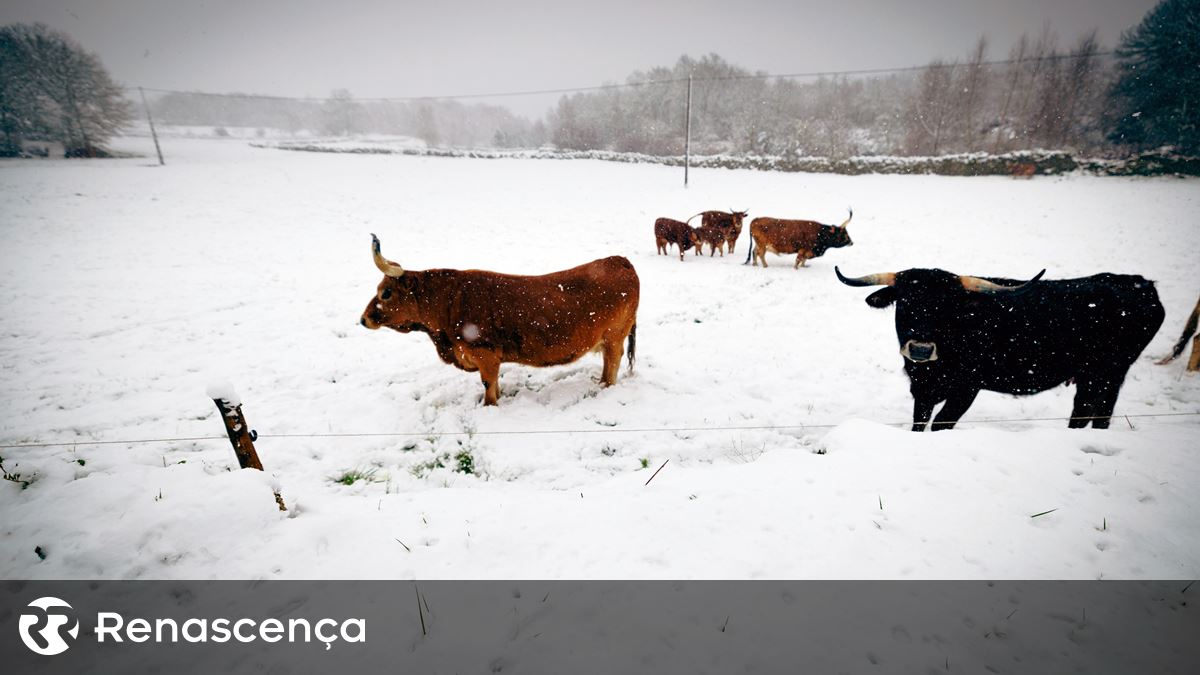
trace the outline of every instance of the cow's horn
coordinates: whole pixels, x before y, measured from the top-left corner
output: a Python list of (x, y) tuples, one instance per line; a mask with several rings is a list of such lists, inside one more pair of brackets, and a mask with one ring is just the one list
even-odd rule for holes
[(992, 294), (1003, 293), (1009, 293), (1026, 290), (1043, 276), (1046, 270), (1044, 269), (1034, 277), (1028, 281), (1016, 286), (1003, 286), (978, 277), (966, 276), (960, 276), (960, 281), (965, 289), (972, 292), (980, 292)]
[(384, 258), (381, 253), (381, 245), (379, 240), (376, 235), (372, 232), (372, 246), (374, 262), (381, 272), (390, 277), (401, 277), (404, 273), (404, 269), (399, 265)]
[(895, 283), (895, 273), (878, 273), (855, 278), (849, 278), (842, 275), (839, 268), (835, 265), (835, 272), (839, 280), (844, 284), (850, 286), (859, 287), (880, 285), (893, 286)]
[(852, 208), (848, 207), (849, 211), (849, 215), (847, 219), (837, 227), (841, 228), (845, 228), (852, 219), (853, 215), (853, 211)]

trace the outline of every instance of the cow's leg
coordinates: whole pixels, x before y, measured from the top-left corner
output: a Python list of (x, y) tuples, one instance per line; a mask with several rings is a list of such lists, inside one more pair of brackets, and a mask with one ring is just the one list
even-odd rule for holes
[(956, 423), (969, 408), (977, 396), (980, 390), (979, 389), (956, 391), (949, 395), (945, 404), (934, 419), (932, 426), (933, 431), (953, 429)]
[(1094, 401), (1092, 427), (1098, 429), (1107, 429), (1110, 424), (1112, 415), (1124, 377), (1123, 373), (1121, 376), (1111, 379), (1107, 379), (1097, 382)]
[(498, 405), (499, 391), (499, 376), (500, 360), (498, 356), (489, 352), (476, 352), (473, 359), (479, 371), (482, 383), (485, 389), (484, 394), (484, 405)]
[(761, 260), (762, 266), (764, 268), (768, 267), (766, 257), (767, 251), (765, 246), (760, 245), (756, 247), (756, 255), (758, 260)]
[(1192, 349), (1186, 370), (1190, 372), (1200, 371), (1200, 335), (1198, 335), (1193, 338)]
[(1076, 390), (1071, 417), (1068, 423), (1068, 428), (1085, 428), (1096, 414), (1096, 391), (1093, 379), (1089, 377), (1076, 376)]
[(603, 357), (602, 387), (616, 385), (621, 359), (624, 354), (624, 336), (614, 329), (605, 333), (602, 346)]
[(913, 423), (911, 430), (914, 432), (923, 432), (932, 415), (933, 410), (937, 402), (933, 396), (927, 395), (919, 395), (914, 392)]
[(723, 258), (725, 250), (725, 245), (724, 241), (722, 241), (718, 243), (718, 247)]

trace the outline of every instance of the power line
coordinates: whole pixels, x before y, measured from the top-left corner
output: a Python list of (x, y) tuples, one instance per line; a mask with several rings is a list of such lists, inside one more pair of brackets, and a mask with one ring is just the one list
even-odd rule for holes
[[(703, 426), (667, 427), (508, 430), (461, 431), (449, 432), (366, 432), (258, 434), (255, 439), (350, 438), (410, 438), (480, 436), (502, 436), (641, 433), (690, 433), (736, 431), (761, 431), (765, 430), (788, 431), (835, 428), (843, 423), (821, 423), (816, 424)], [(1200, 411), (1155, 413), (1103, 416), (1016, 418), (986, 418), (978, 420), (959, 420), (956, 425), (980, 425), (1027, 422), (1108, 420), (1200, 416)], [(76, 446), (81, 445), (126, 445), (211, 440), (229, 440), (226, 435), (185, 437), (118, 440), (79, 440), (75, 441), (0, 445), (0, 449), (15, 449)], [(911, 426), (911, 421), (875, 422), (884, 426)]]
[[(221, 98), (309, 102), (320, 103), (332, 101), (377, 102), (407, 102), (431, 100), (447, 100), (515, 97), (590, 92), (684, 83), (688, 81), (688, 77), (676, 77), (657, 80), (547, 89), (437, 95), (377, 97), (293, 97), (277, 95), (206, 92), (144, 87), (145, 91), (167, 94), (175, 94)], [(798, 72), (777, 74), (761, 73), (695, 78), (695, 83), (746, 80), (789, 79), (807, 79), (828, 77), (894, 74), (927, 70), (966, 67), (972, 67), (977, 64), (952, 62), (945, 63), (883, 68)], [(1115, 50), (1085, 54), (1056, 54), (1039, 57), (982, 61), (976, 65), (983, 67), (1024, 64), (1045, 61), (1059, 61), (1110, 57), (1116, 55)], [(126, 90), (139, 89), (133, 86), (125, 86)]]

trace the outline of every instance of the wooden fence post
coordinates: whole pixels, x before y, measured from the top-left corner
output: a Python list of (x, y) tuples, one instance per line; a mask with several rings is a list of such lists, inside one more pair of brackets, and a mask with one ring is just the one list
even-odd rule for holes
[[(210, 387), (208, 392), (218, 409), (241, 469), (251, 469), (264, 470), (253, 443), (258, 434), (250, 429), (241, 408), (241, 402), (231, 388), (226, 385), (218, 387)], [(280, 493), (275, 491), (274, 496), (281, 512), (287, 509)]]
[(147, 117), (150, 129), (155, 146), (160, 165), (165, 165), (154, 124), (143, 90), (140, 86), (139, 91)]

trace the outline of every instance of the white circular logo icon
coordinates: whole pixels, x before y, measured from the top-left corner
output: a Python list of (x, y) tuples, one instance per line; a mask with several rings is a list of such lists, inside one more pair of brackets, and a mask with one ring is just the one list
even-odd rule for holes
[(57, 598), (46, 596), (33, 601), (27, 606), (35, 611), (23, 613), (20, 617), (18, 625), (21, 639), (28, 648), (37, 654), (51, 656), (65, 652), (70, 646), (63, 634), (69, 635), (72, 640), (78, 638), (79, 624), (73, 615), (71, 605)]

